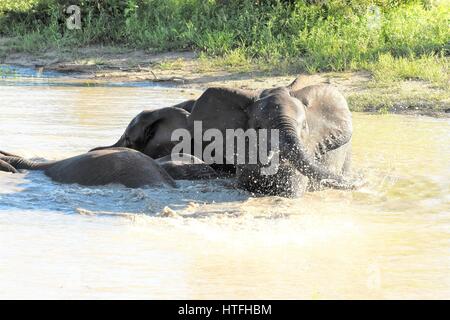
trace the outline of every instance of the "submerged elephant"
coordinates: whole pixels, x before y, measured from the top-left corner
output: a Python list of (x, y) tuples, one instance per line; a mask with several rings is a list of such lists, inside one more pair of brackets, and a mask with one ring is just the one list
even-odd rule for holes
[(148, 111), (144, 111), (137, 115), (128, 125), (124, 133), (114, 145), (96, 148), (91, 150), (92, 151), (121, 147), (130, 148), (141, 152), (155, 159), (163, 157), (171, 154), (173, 148), (177, 142), (171, 141), (171, 136), (173, 131), (180, 128), (188, 128), (188, 118), (191, 113), (177, 106)]
[[(4, 171), (16, 173), (19, 169), (32, 170), (41, 170), (54, 181), (62, 183), (75, 183), (87, 186), (94, 186), (112, 184), (121, 184), (127, 187), (134, 188), (146, 186), (176, 186), (174, 179), (210, 178), (214, 176), (214, 171), (197, 159), (197, 167), (185, 166), (163, 159), (154, 160), (141, 152), (127, 148), (113, 148), (89, 152), (81, 155), (58, 161), (42, 162), (31, 161), (0, 151), (0, 171)], [(167, 172), (173, 173), (173, 177)], [(2, 163), (7, 164), (2, 167)]]
[[(235, 164), (238, 181), (243, 188), (257, 193), (288, 196), (296, 195), (304, 190), (306, 176), (313, 184), (340, 189), (352, 189), (357, 187), (357, 182), (351, 181), (343, 176), (349, 170), (351, 157), (352, 118), (346, 100), (334, 86), (326, 84), (305, 85), (302, 78), (297, 78), (294, 82), (285, 87), (257, 91), (222, 88), (209, 88), (195, 101), (191, 100), (175, 106), (154, 111), (144, 111), (131, 122), (118, 142), (110, 147), (126, 147), (138, 150), (148, 155), (161, 157), (170, 154), (176, 142), (171, 141), (171, 135), (174, 129), (185, 128), (194, 136), (194, 121), (201, 121), (203, 133), (209, 129), (219, 130), (225, 137), (227, 129), (276, 129), (279, 133), (279, 149), (280, 165), (276, 175), (261, 175), (261, 169), (265, 165)], [(206, 143), (201, 141), (200, 149), (204, 150)], [(193, 141), (194, 149), (198, 145), (199, 141)]]

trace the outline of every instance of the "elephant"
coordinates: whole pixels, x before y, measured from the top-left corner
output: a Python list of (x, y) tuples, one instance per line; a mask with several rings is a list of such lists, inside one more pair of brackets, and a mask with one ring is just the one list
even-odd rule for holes
[(41, 170), (54, 181), (61, 183), (70, 184), (75, 183), (86, 186), (94, 186), (105, 185), (113, 183), (121, 184), (127, 187), (134, 188), (146, 186), (166, 186), (175, 187), (176, 183), (169, 175), (156, 161), (145, 155), (137, 151), (126, 148), (113, 148), (111, 149), (89, 152), (81, 155), (58, 161), (42, 162), (36, 162), (27, 160), (19, 157), (3, 154), (0, 159), (15, 168), (15, 170), (25, 169), (30, 170)]
[[(70, 184), (76, 183), (81, 185), (90, 186), (106, 185), (114, 183), (123, 185), (130, 188), (137, 188), (145, 186), (162, 186), (177, 187), (174, 179), (211, 178), (215, 173), (209, 166), (205, 165), (199, 160), (189, 155), (184, 155), (191, 162), (196, 162), (197, 166), (193, 168), (162, 159), (154, 160), (141, 152), (127, 148), (111, 148), (102, 150), (92, 151), (81, 155), (58, 161), (42, 162), (30, 161), (11, 154), (0, 152), (0, 170), (15, 173), (20, 169), (33, 170), (41, 170), (54, 181), (61, 183)], [(171, 176), (168, 171), (174, 176)]]
[[(261, 90), (248, 90), (217, 87), (208, 88), (198, 99), (186, 101), (175, 106), (153, 111), (144, 111), (131, 121), (121, 138), (112, 147), (125, 147), (138, 150), (152, 157), (163, 157), (170, 154), (177, 142), (171, 141), (171, 134), (176, 129), (185, 129), (195, 136), (195, 122), (202, 122), (202, 134), (211, 129), (218, 131), (225, 137), (228, 129), (279, 130), (279, 149), (277, 153), (280, 159), (280, 164), (276, 173), (271, 175), (260, 174), (264, 164), (246, 164), (230, 163), (235, 170), (237, 181), (241, 187), (254, 193), (268, 195), (295, 196), (304, 192), (308, 181), (310, 186), (319, 187), (329, 187), (339, 189), (353, 189), (361, 186), (361, 181), (351, 180), (346, 176), (350, 170), (351, 158), (352, 119), (346, 100), (336, 87), (325, 83), (308, 83), (308, 78), (300, 76), (287, 86)], [(194, 149), (205, 150), (209, 142), (193, 139), (191, 143)], [(224, 157), (223, 162), (229, 164), (230, 160)], [(226, 154), (226, 150), (222, 150), (222, 154)]]
[(177, 144), (171, 140), (171, 135), (173, 131), (179, 128), (187, 128), (188, 122), (189, 112), (177, 106), (183, 106), (184, 102), (182, 104), (171, 107), (147, 111), (143, 111), (133, 118), (127, 127), (124, 133), (117, 142), (110, 146), (98, 147), (91, 150), (92, 151), (121, 147), (133, 149), (141, 152), (154, 159), (160, 158), (171, 154), (173, 147)]
[(195, 121), (202, 121), (202, 130), (217, 129), (225, 136), (227, 129), (277, 129), (279, 134), (279, 150), (280, 164), (276, 173), (271, 175), (260, 174), (263, 164), (236, 164), (236, 175), (240, 186), (247, 190), (260, 194), (292, 197), (303, 193), (307, 185), (305, 177), (309, 178), (311, 185), (317, 185), (339, 189), (352, 189), (358, 186), (359, 181), (351, 181), (343, 176), (350, 170), (351, 153), (352, 119), (346, 100), (334, 86), (327, 84), (303, 85), (300, 77), (288, 86), (256, 91), (222, 88), (209, 88), (197, 100), (189, 118), (189, 124), (191, 131)]
[[(132, 119), (117, 142), (109, 146), (96, 147), (90, 151), (94, 151), (120, 147), (129, 148), (139, 151), (155, 159), (170, 156), (174, 147), (179, 142), (171, 140), (171, 136), (174, 130), (179, 129), (188, 129), (190, 112), (196, 100), (189, 100), (176, 105), (155, 110), (144, 110)], [(201, 177), (206, 177), (210, 171), (211, 177), (229, 177), (229, 166), (211, 164), (211, 168), (207, 168), (204, 162), (194, 161), (188, 161), (194, 158), (185, 157), (184, 164), (178, 161), (167, 163), (166, 168), (170, 167), (169, 171), (178, 176), (183, 170), (186, 176), (197, 172), (202, 174)], [(182, 164), (186, 165), (190, 169), (182, 168)], [(170, 161), (168, 157), (164, 161)], [(179, 172), (174, 172), (175, 168)]]

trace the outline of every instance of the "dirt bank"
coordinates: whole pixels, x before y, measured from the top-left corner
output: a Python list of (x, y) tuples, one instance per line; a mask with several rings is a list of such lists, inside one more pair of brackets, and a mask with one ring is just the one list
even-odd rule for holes
[[(184, 88), (204, 88), (212, 86), (225, 86), (254, 89), (271, 87), (288, 84), (294, 79), (297, 73), (282, 74), (253, 71), (245, 71), (222, 65), (200, 58), (194, 52), (173, 52), (157, 54), (147, 52), (140, 50), (130, 50), (114, 47), (95, 46), (62, 52), (48, 51), (42, 54), (3, 52), (0, 56), (0, 64), (18, 65), (65, 72), (77, 72), (76, 77), (94, 82), (117, 81), (126, 82), (141, 81), (149, 81), (169, 84)], [(450, 91), (448, 87), (444, 88), (422, 81), (412, 80), (381, 84), (374, 82), (368, 72), (360, 71), (358, 72), (333, 72), (316, 74), (312, 77), (318, 80), (325, 80), (339, 87), (348, 98), (351, 109), (355, 111), (407, 113), (445, 117), (450, 117)], [(0, 46), (9, 40), (0, 39)]]

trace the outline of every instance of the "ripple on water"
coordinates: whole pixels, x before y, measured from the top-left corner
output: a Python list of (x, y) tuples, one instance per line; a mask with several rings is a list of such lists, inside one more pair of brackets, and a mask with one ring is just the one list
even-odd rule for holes
[[(95, 213), (141, 213), (151, 215), (161, 214), (165, 207), (180, 210), (194, 203), (213, 203), (218, 202), (241, 201), (248, 197), (245, 192), (228, 188), (231, 182), (226, 180), (204, 181), (178, 181), (178, 188), (171, 188), (165, 187), (132, 189), (119, 185), (113, 185), (94, 187), (86, 187), (74, 184), (69, 185), (56, 183), (52, 181), (41, 172), (30, 172), (22, 175), (22, 181), (9, 186), (10, 192), (6, 189), (0, 196), (0, 210), (11, 208), (22, 210), (29, 210), (35, 208), (43, 210), (71, 213), (79, 211)], [(11, 179), (12, 175), (6, 175)]]

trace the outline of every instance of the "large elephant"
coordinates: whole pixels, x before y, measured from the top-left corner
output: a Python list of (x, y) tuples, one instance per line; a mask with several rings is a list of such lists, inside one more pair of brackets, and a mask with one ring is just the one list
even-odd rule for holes
[[(76, 183), (81, 185), (92, 186), (112, 184), (121, 184), (127, 187), (134, 188), (146, 186), (176, 186), (174, 179), (191, 179), (210, 178), (215, 176), (215, 172), (208, 166), (191, 156), (185, 154), (186, 158), (192, 157), (185, 166), (181, 163), (175, 163), (169, 159), (159, 159), (155, 160), (140, 152), (127, 148), (111, 148), (102, 150), (92, 151), (81, 155), (58, 161), (42, 162), (31, 161), (0, 151), (0, 170), (15, 173), (20, 169), (31, 170), (41, 170), (54, 181), (62, 183)], [(197, 162), (195, 167), (190, 166), (190, 162)]]
[[(161, 157), (170, 154), (176, 142), (171, 142), (171, 135), (174, 129), (186, 128), (194, 136), (194, 123), (201, 120), (203, 133), (209, 129), (219, 130), (226, 137), (226, 129), (276, 129), (279, 133), (279, 149), (280, 165), (276, 174), (270, 175), (261, 175), (262, 164), (236, 164), (236, 173), (240, 185), (246, 189), (257, 193), (290, 196), (296, 195), (304, 190), (306, 176), (313, 185), (326, 186), (339, 189), (351, 189), (356, 187), (357, 183), (344, 177), (350, 166), (351, 153), (352, 119), (346, 100), (336, 88), (328, 84), (320, 84), (306, 85), (304, 78), (298, 78), (288, 86), (258, 91), (223, 88), (208, 88), (196, 101), (190, 100), (178, 105), (156, 111), (144, 111), (133, 120), (117, 143), (110, 147), (126, 147), (136, 149), (148, 155)], [(208, 143), (204, 141), (193, 141), (193, 146), (203, 150)]]
[(189, 124), (192, 128), (194, 121), (201, 121), (204, 131), (211, 129), (218, 129), (226, 136), (226, 129), (277, 129), (279, 134), (279, 149), (280, 165), (277, 172), (272, 175), (261, 174), (262, 164), (237, 164), (237, 177), (241, 186), (248, 190), (264, 194), (291, 196), (301, 193), (306, 185), (304, 177), (308, 177), (312, 183), (339, 189), (352, 189), (357, 185), (342, 176), (349, 169), (351, 156), (352, 119), (346, 100), (334, 86), (323, 84), (303, 87), (300, 80), (296, 80), (290, 86), (264, 90), (259, 92), (235, 89), (219, 88), (208, 88), (196, 102), (189, 119)]

